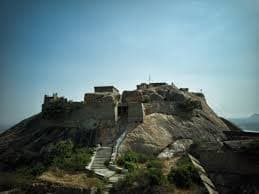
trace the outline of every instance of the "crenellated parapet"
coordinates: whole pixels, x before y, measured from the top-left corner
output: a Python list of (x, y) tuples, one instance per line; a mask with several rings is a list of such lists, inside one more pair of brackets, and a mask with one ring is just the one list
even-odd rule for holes
[[(114, 126), (119, 119), (126, 120), (129, 122), (142, 123), (145, 116), (154, 113), (159, 113), (171, 115), (181, 112), (187, 112), (191, 113), (193, 110), (202, 109), (202, 105), (201, 100), (205, 99), (202, 93), (189, 92), (189, 88), (182, 88), (178, 89), (174, 84), (168, 84), (164, 82), (157, 82), (153, 83), (142, 83), (138, 85), (136, 90), (127, 91), (123, 91), (121, 96), (118, 89), (113, 86), (98, 86), (94, 87), (94, 92), (89, 93), (85, 93), (83, 102), (75, 102), (69, 101), (64, 97), (59, 97), (56, 92), (51, 96), (44, 95), (44, 102), (42, 106), (42, 112), (45, 117), (50, 118), (55, 118), (62, 115), (71, 113), (72, 117), (76, 119), (83, 120), (85, 119), (104, 122)], [(75, 111), (79, 109), (79, 112)]]
[(44, 97), (44, 101), (42, 105), (42, 113), (44, 118), (49, 118), (54, 119), (52, 118), (57, 118), (64, 115), (69, 113), (76, 109), (79, 109), (83, 104), (82, 102), (78, 102), (68, 101), (67, 98), (63, 97), (64, 96), (59, 97), (57, 93), (53, 93), (53, 95), (51, 96), (45, 95)]

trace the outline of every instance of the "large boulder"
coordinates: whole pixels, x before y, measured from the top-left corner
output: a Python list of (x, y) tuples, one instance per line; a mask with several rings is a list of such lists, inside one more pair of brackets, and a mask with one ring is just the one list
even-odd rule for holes
[[(184, 102), (176, 102), (170, 105), (176, 108), (171, 113), (167, 110), (162, 111), (152, 107), (155, 104), (150, 104), (151, 113), (144, 117), (144, 122), (129, 130), (128, 134), (122, 143), (119, 150), (122, 152), (129, 150), (133, 150), (138, 152), (158, 154), (160, 152), (166, 147), (171, 144), (176, 140), (181, 139), (192, 139), (194, 143), (205, 142), (211, 142), (220, 146), (221, 146), (226, 137), (223, 131), (228, 131), (230, 130), (226, 124), (213, 112), (207, 104), (205, 98), (189, 93), (184, 96)], [(148, 107), (147, 103), (146, 110)]]

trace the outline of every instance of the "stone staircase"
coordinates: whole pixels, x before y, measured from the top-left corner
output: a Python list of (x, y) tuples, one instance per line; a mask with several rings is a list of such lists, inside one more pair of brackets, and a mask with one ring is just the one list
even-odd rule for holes
[(115, 171), (108, 169), (108, 168), (105, 164), (106, 161), (110, 161), (112, 153), (112, 147), (99, 147), (96, 152), (93, 162), (90, 168), (91, 170), (95, 172), (95, 174), (101, 177), (102, 178), (104, 178), (109, 182), (105, 185), (104, 190), (104, 194), (108, 194), (114, 183), (119, 182), (117, 181), (125, 176), (126, 175), (121, 174), (117, 174)]
[[(107, 137), (109, 138), (103, 139), (104, 146), (100, 147), (97, 147), (97, 148), (93, 156), (91, 161), (86, 168), (86, 169), (90, 170), (94, 172), (96, 176), (107, 180), (107, 184), (105, 186), (104, 190), (104, 194), (108, 194), (114, 183), (118, 182), (118, 181), (124, 177), (125, 177), (125, 172), (121, 173), (116, 173), (117, 169), (116, 169), (114, 164), (118, 149), (119, 145), (125, 136), (126, 132), (125, 130), (124, 132), (114, 143), (110, 138), (110, 136)], [(110, 163), (109, 167), (105, 165), (105, 164), (106, 161), (109, 165)], [(112, 163), (112, 167), (110, 166)]]
[(112, 152), (112, 147), (99, 147), (97, 151), (91, 167), (91, 171), (92, 170), (96, 173), (101, 175), (107, 178), (115, 174), (115, 172), (108, 169), (106, 165), (105, 167), (105, 161), (110, 161)]

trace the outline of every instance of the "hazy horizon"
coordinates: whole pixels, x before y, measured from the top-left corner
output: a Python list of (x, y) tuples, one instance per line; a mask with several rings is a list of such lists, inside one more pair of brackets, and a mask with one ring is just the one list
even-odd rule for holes
[(97, 85), (113, 85), (121, 90), (135, 89), (135, 85), (147, 81), (150, 74), (153, 82), (173, 82), (179, 87), (188, 87), (192, 91), (203, 91), (209, 105), (220, 115), (229, 118), (248, 117), (255, 113), (259, 113), (258, 61), (258, 29), (259, 7), (258, 0), (221, 0), (217, 1), (207, 0), (194, 0), (188, 1), (166, 0), (157, 1), (151, 0), (133, 1), (89, 1), (85, 0), (71, 1), (66, 0), (62, 1), (48, 0), (44, 1), (32, 0), (2, 0), (0, 4), (0, 62), (1, 68), (0, 125), (12, 125), (34, 114), (40, 112), (44, 94), (51, 94), (55, 92), (77, 102), (83, 100), (84, 93), (93, 91), (93, 87)]

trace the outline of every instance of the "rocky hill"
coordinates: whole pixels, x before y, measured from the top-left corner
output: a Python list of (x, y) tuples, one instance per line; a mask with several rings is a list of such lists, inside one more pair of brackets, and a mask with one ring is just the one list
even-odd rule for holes
[[(222, 181), (215, 177), (215, 165), (220, 172), (220, 169), (225, 172), (224, 163), (218, 162), (219, 165), (212, 164), (210, 158), (215, 161), (219, 158), (223, 161), (240, 159), (240, 155), (235, 155), (231, 158), (227, 158), (229, 152), (234, 153), (239, 153), (236, 145), (246, 139), (251, 138), (251, 135), (243, 134), (240, 129), (229, 121), (216, 115), (206, 102), (205, 96), (201, 93), (189, 92), (187, 88), (177, 88), (174, 84), (160, 83), (156, 83), (146, 84), (144, 83), (137, 86), (137, 89), (132, 91), (124, 91), (121, 95), (118, 90), (112, 86), (95, 87), (95, 93), (86, 93), (83, 102), (72, 102), (63, 97), (58, 97), (56, 93), (50, 97), (45, 95), (42, 107), (42, 112), (36, 115), (22, 121), (0, 135), (0, 171), (4, 171), (16, 168), (23, 165), (33, 164), (38, 161), (44, 161), (49, 145), (62, 140), (71, 139), (76, 146), (81, 147), (93, 147), (99, 144), (107, 146), (114, 147), (116, 141), (122, 134), (126, 134), (118, 146), (119, 153), (122, 154), (128, 151), (132, 151), (146, 153), (156, 156), (171, 145), (178, 140), (185, 139), (192, 140), (192, 151), (195, 156), (201, 159), (202, 163), (209, 172), (216, 182), (216, 185), (221, 185)], [(258, 138), (253, 138), (252, 145), (247, 146), (253, 148), (251, 152), (247, 151), (250, 156), (254, 154), (256, 149), (254, 145), (258, 146)], [(253, 162), (248, 163), (244, 162), (245, 166), (253, 168)], [(236, 178), (234, 181), (222, 182), (227, 185), (235, 183)], [(230, 173), (237, 173), (235, 168)], [(241, 178), (243, 172), (238, 172)], [(223, 153), (220, 157), (215, 154)]]
[[(78, 144), (86, 146), (94, 146), (100, 142), (105, 143), (107, 139), (112, 142), (120, 135), (121, 131), (119, 124), (128, 128), (128, 133), (120, 148), (121, 152), (132, 149), (138, 151), (157, 153), (177, 139), (182, 138), (190, 138), (199, 141), (210, 141), (219, 143), (226, 138), (223, 132), (229, 130), (228, 126), (213, 112), (207, 104), (203, 94), (189, 92), (185, 89), (178, 89), (175, 85), (160, 84), (156, 85), (144, 85), (133, 91), (124, 91), (121, 98), (117, 92), (111, 91), (89, 93), (85, 94), (85, 103), (75, 102), (69, 102), (63, 97), (59, 98), (55, 95), (52, 97), (44, 97), (48, 104), (43, 104), (43, 111), (36, 115), (21, 122), (0, 135), (0, 164), (1, 168), (19, 164), (36, 160), (44, 153), (45, 149), (49, 144), (59, 140), (69, 138)], [(114, 124), (110, 112), (109, 105), (115, 103), (119, 104), (113, 107), (119, 109), (118, 118)], [(122, 108), (125, 107), (126, 111), (123, 115)], [(108, 118), (106, 123), (103, 118)], [(106, 110), (107, 114), (102, 117)], [(49, 100), (55, 100), (50, 103)]]
[[(157, 153), (176, 140), (186, 138), (192, 139), (197, 142), (205, 141), (206, 142), (212, 142), (220, 145), (226, 138), (223, 131), (229, 131), (230, 129), (221, 118), (216, 115), (208, 105), (204, 96), (200, 93), (193, 93), (180, 90), (175, 87), (166, 85), (167, 86), (154, 87), (150, 89), (137, 90), (151, 101), (143, 104), (149, 114), (146, 114), (143, 122), (135, 127), (130, 127), (129, 132), (127, 135), (120, 148), (121, 153), (127, 150), (133, 150), (141, 152), (146, 152)], [(154, 98), (159, 99), (160, 97), (161, 101), (154, 100)]]

